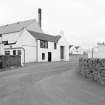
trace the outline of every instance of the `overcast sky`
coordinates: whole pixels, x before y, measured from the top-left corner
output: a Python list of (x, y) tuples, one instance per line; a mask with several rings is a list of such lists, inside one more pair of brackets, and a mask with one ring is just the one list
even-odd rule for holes
[(39, 7), (42, 8), (42, 19), (43, 27), (42, 27), (45, 33), (55, 34), (59, 34), (61, 32), (59, 31), (64, 31), (64, 34), (70, 44), (77, 44), (83, 47), (84, 49), (85, 47), (88, 48), (94, 46), (97, 42), (101, 42), (105, 41), (105, 0), (0, 0), (0, 25), (3, 25), (15, 22), (29, 19), (33, 19), (33, 18), (37, 19), (37, 10)]

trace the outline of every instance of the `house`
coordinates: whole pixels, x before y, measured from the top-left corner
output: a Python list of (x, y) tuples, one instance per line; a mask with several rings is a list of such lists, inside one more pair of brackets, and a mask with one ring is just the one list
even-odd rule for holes
[(32, 19), (15, 23), (2, 26), (0, 26), (0, 55), (20, 55), (21, 57), (21, 62), (22, 64), (32, 62), (44, 62), (59, 61), (63, 60), (65, 61), (69, 60), (69, 46), (64, 36), (65, 35), (53, 35), (45, 34), (41, 28), (41, 10), (39, 7), (38, 12), (38, 17), (39, 19), (38, 23), (35, 19)]
[(24, 21), (11, 24), (6, 25), (4, 26), (0, 26), (0, 42), (3, 42), (0, 45), (0, 55), (19, 55), (21, 56), (21, 60), (22, 64), (32, 62), (45, 62), (50, 61), (48, 62), (54, 61), (69, 60), (69, 49), (68, 44), (64, 36), (57, 35), (57, 36), (46, 34), (43, 32), (40, 26), (35, 19), (31, 19), (31, 20)]
[(97, 43), (97, 46), (91, 49), (88, 53), (88, 58), (105, 58), (105, 43)]

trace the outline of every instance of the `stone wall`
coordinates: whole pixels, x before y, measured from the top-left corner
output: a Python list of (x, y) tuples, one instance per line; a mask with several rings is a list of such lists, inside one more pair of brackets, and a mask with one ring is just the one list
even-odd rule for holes
[(79, 61), (79, 69), (81, 74), (85, 77), (91, 80), (94, 80), (100, 83), (105, 85), (105, 59), (97, 59), (89, 58), (91, 59), (87, 58), (89, 59), (80, 58)]

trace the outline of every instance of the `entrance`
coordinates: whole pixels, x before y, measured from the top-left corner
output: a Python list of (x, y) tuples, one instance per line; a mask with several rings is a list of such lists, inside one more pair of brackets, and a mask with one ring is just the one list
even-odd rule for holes
[(48, 52), (48, 62), (51, 62), (52, 57), (51, 56), (51, 52)]
[(64, 58), (64, 46), (60, 46), (60, 59), (63, 60)]

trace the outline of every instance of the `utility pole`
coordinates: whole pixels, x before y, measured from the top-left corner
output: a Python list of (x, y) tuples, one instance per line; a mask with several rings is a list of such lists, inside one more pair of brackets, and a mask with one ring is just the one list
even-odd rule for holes
[(94, 48), (92, 48), (92, 59), (94, 56)]

